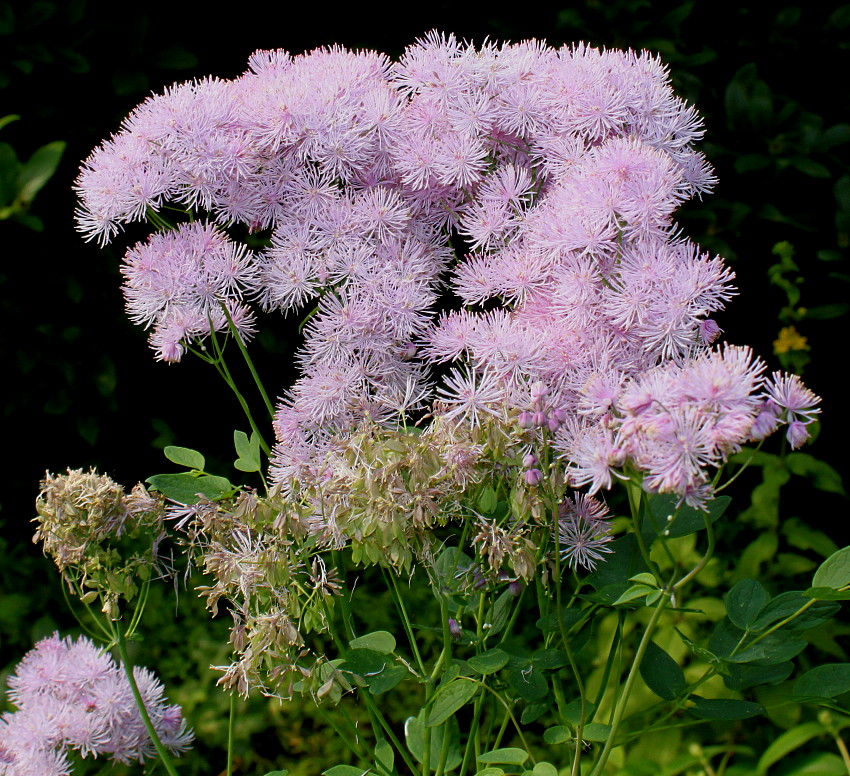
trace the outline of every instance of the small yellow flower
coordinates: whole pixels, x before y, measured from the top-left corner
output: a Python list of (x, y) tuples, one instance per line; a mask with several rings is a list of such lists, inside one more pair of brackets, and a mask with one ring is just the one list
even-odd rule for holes
[(811, 349), (807, 343), (807, 338), (799, 333), (794, 326), (788, 326), (781, 329), (778, 337), (773, 343), (775, 355), (792, 351), (802, 351)]

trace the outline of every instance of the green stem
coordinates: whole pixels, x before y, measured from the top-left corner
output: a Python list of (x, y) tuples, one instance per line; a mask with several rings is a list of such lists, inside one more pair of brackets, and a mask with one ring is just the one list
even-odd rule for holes
[(617, 703), (611, 725), (610, 733), (600, 756), (589, 776), (599, 776), (602, 772), (612, 749), (629, 699), (632, 688), (639, 672), (639, 668), (651, 638), (652, 634), (669, 602), (670, 598), (669, 593), (661, 596), (641, 639), (626, 680), (623, 690)]
[(219, 373), (233, 392), (240, 404), (248, 420), (252, 430), (258, 437), (260, 445), (267, 456), (270, 456), (271, 451), (253, 418), (250, 408), (246, 400), (237, 387), (228, 368), (224, 359), (224, 352), (218, 341), (215, 330), (210, 322), (210, 336), (213, 347), (216, 353), (215, 363), (217, 366)]
[(170, 754), (161, 741), (152, 723), (142, 698), (133, 673), (133, 667), (128, 654), (125, 637), (120, 625), (114, 621), (111, 625), (113, 632), (113, 638), (116, 642), (121, 660), (135, 701), (144, 725), (167, 772), (172, 776), (179, 776)]
[(381, 569), (385, 578), (389, 582), (388, 586), (391, 596), (398, 611), (401, 616), (403, 626), (422, 677), (426, 677), (426, 670), (413, 632), (411, 623), (405, 607), (393, 572), (386, 569), (382, 565)]
[(475, 700), (473, 718), (465, 748), (462, 763), (459, 771), (458, 776), (465, 776), (466, 770), (469, 764), (470, 757), (479, 742), (478, 732), (480, 725), (480, 720), (483, 709), (485, 695), (481, 694)]
[(232, 692), (230, 696), (228, 726), (228, 741), (226, 771), (227, 776), (232, 776), (233, 770), (235, 730), (236, 706), (237, 698), (236, 693)]
[(263, 400), (270, 417), (274, 417), (274, 409), (262, 382), (256, 370), (241, 336), (233, 321), (231, 316), (224, 303), (220, 302), (225, 315), (227, 319), (229, 328), (237, 344)]

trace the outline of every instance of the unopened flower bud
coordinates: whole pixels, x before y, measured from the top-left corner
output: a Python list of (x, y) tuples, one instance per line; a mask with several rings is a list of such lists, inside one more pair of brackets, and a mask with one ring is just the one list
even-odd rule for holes
[(719, 337), (722, 332), (722, 330), (716, 322), (712, 319), (708, 318), (699, 322), (699, 332), (701, 340), (706, 344), (711, 344)]
[(538, 402), (548, 394), (548, 389), (544, 382), (538, 381), (531, 386), (531, 398), (533, 402)]
[(508, 590), (513, 597), (517, 597), (521, 594), (523, 587), (523, 583), (519, 580), (515, 580), (510, 583)]
[(810, 433), (803, 422), (796, 420), (790, 423), (786, 433), (786, 437), (792, 449), (795, 450), (802, 446), (810, 438)]
[(453, 618), (449, 618), (448, 623), (449, 631), (453, 638), (459, 638), (462, 634), (462, 630), (461, 626), (458, 621)]
[(557, 431), (561, 427), (562, 423), (558, 420), (556, 415), (553, 413), (549, 415), (547, 423), (549, 430), (553, 433)]
[(759, 441), (765, 438), (775, 431), (779, 423), (780, 409), (773, 401), (769, 400), (764, 403), (762, 410), (756, 417), (750, 431), (750, 437), (752, 440)]
[(417, 346), (413, 343), (407, 343), (402, 353), (402, 358), (405, 360), (409, 360), (415, 357), (417, 350)]
[(525, 410), (520, 413), (517, 421), (520, 428), (525, 429), (531, 428), (533, 424), (533, 416), (531, 412)]
[(538, 459), (534, 454), (530, 453), (524, 456), (522, 461), (524, 467), (529, 469), (537, 465)]
[(524, 476), (526, 484), (530, 486), (536, 486), (543, 480), (543, 474), (539, 469), (533, 468), (527, 470)]
[(541, 427), (541, 428), (547, 424), (547, 418), (546, 414), (542, 411), (539, 410), (533, 413), (532, 422), (535, 427)]

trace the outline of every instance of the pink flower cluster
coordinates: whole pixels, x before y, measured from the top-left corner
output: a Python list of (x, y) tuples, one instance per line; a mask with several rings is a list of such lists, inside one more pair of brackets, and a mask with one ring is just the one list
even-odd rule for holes
[[(56, 635), (41, 641), (26, 655), (8, 680), (8, 698), (18, 708), (15, 712), (5, 713), (0, 721), (0, 776), (68, 776), (72, 770), (65, 752), (75, 749), (84, 757), (106, 756), (118, 762), (142, 761), (156, 754), (140, 715), (124, 672), (109, 655), (101, 651), (88, 639), (61, 639)], [(179, 707), (165, 704), (162, 684), (146, 669), (134, 668), (134, 676), (153, 726), (164, 745), (174, 753), (186, 750), (192, 739)]]
[[(628, 461), (645, 473), (648, 490), (674, 492), (697, 504), (710, 496), (706, 468), (785, 421), (793, 447), (804, 440), (818, 400), (781, 375), (765, 387), (760, 364), (747, 350), (709, 348), (721, 331), (712, 317), (734, 293), (731, 270), (680, 235), (672, 216), (680, 202), (711, 190), (715, 177), (694, 144), (703, 130), (695, 110), (673, 94), (664, 65), (647, 52), (600, 51), (583, 45), (555, 49), (536, 41), (476, 47), (433, 32), (407, 49), (397, 64), (378, 54), (331, 47), (292, 57), (284, 51), (256, 52), (245, 74), (231, 81), (208, 79), (176, 86), (138, 106), (115, 136), (91, 154), (78, 177), (80, 230), (102, 242), (168, 203), (205, 214), (206, 221), (182, 226), (129, 251), (124, 270), (128, 310), (137, 322), (153, 326), (152, 343), (160, 359), (179, 360), (187, 343), (223, 326), (222, 304), (246, 336), (254, 327), (245, 299), (284, 313), (314, 305), (299, 358), (302, 375), (278, 405), (272, 478), (287, 491), (291, 481), (319, 474), (328, 447), (366, 418), (382, 424), (424, 407), (437, 388), (432, 411), (478, 426), (489, 417), (509, 423), (534, 410), (533, 386), (545, 385), (547, 415), (556, 448), (570, 466), (573, 486), (608, 487)], [(236, 248), (220, 229), (270, 230), (269, 246), (255, 255)], [(439, 386), (431, 377), (432, 367), (450, 362)], [(448, 289), (461, 304), (449, 310)]]

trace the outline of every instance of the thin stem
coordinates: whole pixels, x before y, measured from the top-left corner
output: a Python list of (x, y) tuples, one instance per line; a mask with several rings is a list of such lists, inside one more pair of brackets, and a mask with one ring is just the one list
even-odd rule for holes
[(843, 760), (848, 773), (850, 775), (850, 754), (848, 751), (847, 747), (838, 733), (834, 733), (833, 736), (834, 740)]
[(133, 671), (133, 667), (128, 654), (125, 637), (120, 625), (114, 621), (111, 625), (113, 632), (113, 639), (115, 640), (124, 669), (143, 723), (166, 770), (172, 776), (179, 776), (170, 754), (161, 741), (153, 725), (140, 693)]
[(256, 386), (260, 393), (270, 417), (274, 417), (274, 409), (263, 384), (256, 370), (245, 345), (241, 335), (238, 330), (233, 321), (229, 311), (224, 303), (220, 302), (222, 308), (227, 319), (230, 330), (248, 367)]
[(480, 725), (480, 720), (483, 709), (485, 695), (481, 694), (475, 700), (473, 718), (465, 748), (462, 762), (458, 776), (465, 776), (466, 770), (469, 764), (470, 756), (479, 742), (478, 732)]
[(227, 755), (226, 772), (227, 776), (232, 776), (233, 770), (235, 730), (236, 706), (236, 693), (232, 692), (230, 697), (228, 727), (228, 736)]
[(224, 359), (224, 350), (220, 345), (214, 328), (210, 322), (210, 338), (216, 353), (216, 357), (215, 362), (219, 368), (219, 373), (234, 393), (248, 420), (253, 432), (256, 433), (263, 450), (269, 457), (271, 453), (270, 449), (253, 418), (250, 408), (246, 400), (237, 387), (228, 368)]
[(620, 697), (614, 712), (610, 733), (600, 756), (589, 776), (599, 776), (603, 770), (615, 741), (633, 685), (639, 672), (639, 668), (650, 641), (653, 632), (669, 602), (670, 598), (669, 594), (662, 594), (642, 637), (635, 655)]
[(393, 573), (381, 566), (385, 579), (389, 581), (388, 587), (395, 605), (401, 616), (403, 626), (422, 677), (426, 677), (426, 670), (413, 632), (411, 623), (398, 588), (397, 582)]
[(707, 564), (713, 555), (716, 540), (713, 524), (707, 511), (704, 517), (708, 542), (705, 554), (693, 569), (672, 586), (672, 591), (674, 595), (692, 579), (694, 579), (703, 569)]

